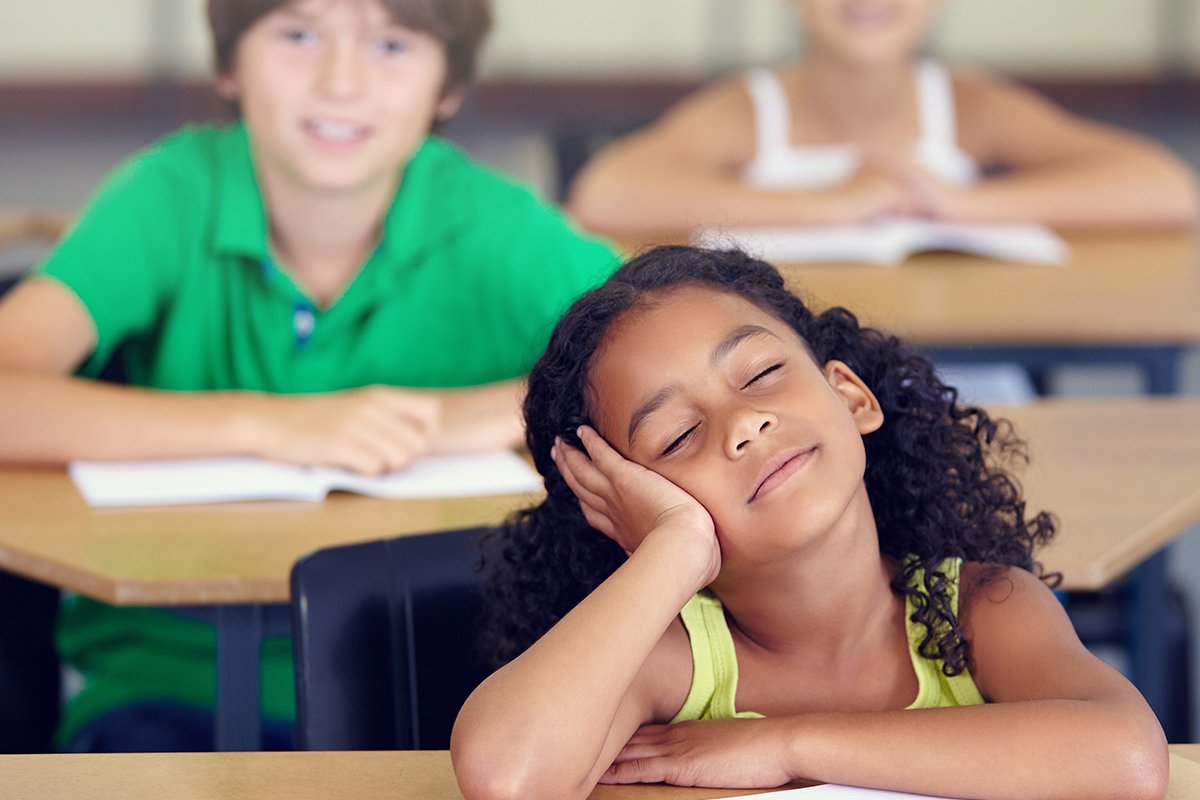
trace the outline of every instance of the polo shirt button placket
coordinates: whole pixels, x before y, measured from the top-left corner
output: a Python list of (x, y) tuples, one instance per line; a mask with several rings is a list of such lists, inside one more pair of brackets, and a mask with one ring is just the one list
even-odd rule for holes
[(303, 351), (315, 330), (316, 323), (315, 308), (307, 302), (298, 302), (294, 305), (293, 320), (293, 330), (295, 337), (295, 348)]

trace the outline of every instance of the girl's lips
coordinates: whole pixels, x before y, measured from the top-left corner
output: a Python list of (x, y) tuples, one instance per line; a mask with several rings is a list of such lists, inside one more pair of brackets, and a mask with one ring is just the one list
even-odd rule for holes
[(752, 502), (776, 489), (807, 464), (812, 458), (818, 448), (814, 447), (797, 452), (783, 454), (768, 465), (768, 472), (747, 502)]

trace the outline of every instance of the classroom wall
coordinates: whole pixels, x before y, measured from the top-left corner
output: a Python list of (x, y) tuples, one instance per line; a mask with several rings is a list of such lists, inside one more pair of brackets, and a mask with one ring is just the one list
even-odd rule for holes
[[(801, 38), (788, 0), (494, 0), (498, 25), (485, 59), (485, 73), (497, 77), (553, 77), (703, 76), (749, 62), (773, 62), (797, 53)], [(1182, 54), (1193, 70), (1200, 65), (1200, 0), (948, 0), (948, 9), (933, 39), (934, 52), (1017, 74), (1043, 76), (1150, 76), (1170, 53)], [(202, 0), (6, 0), (0, 3), (0, 81), (85, 81), (140, 80), (152, 75), (205, 76), (209, 67)]]

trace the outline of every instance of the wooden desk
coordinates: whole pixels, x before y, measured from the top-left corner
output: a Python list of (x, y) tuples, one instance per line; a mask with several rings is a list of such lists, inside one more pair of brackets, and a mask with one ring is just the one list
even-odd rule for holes
[(89, 509), (63, 469), (0, 468), (0, 568), (116, 605), (190, 606), (195, 605), (288, 603), (290, 568), (300, 556), (324, 547), (393, 536), (496, 524), (512, 511), (534, 501), (535, 495), (396, 501), (333, 492), (323, 503), (280, 501), (114, 509)]
[[(1200, 250), (1197, 239), (1187, 232), (1069, 233), (1073, 257), (1062, 267), (1025, 265), (945, 252), (917, 254), (896, 268), (857, 264), (796, 264), (779, 266), (791, 288), (818, 308), (842, 304), (863, 321), (895, 334), (945, 360), (1020, 361), (1035, 374), (1058, 362), (1136, 361), (1146, 369), (1152, 393), (1174, 392), (1179, 347), (1200, 342)], [(652, 243), (682, 239), (668, 236), (625, 240), (626, 251), (635, 252)]]
[[(333, 493), (324, 503), (260, 502), (135, 509), (89, 509), (61, 469), (0, 468), (0, 568), (117, 605), (192, 605), (285, 603), (289, 600), (288, 574), (297, 557), (322, 547), (383, 537), (493, 524), (536, 496), (400, 501)], [(1032, 465), (1022, 476), (1032, 508), (1054, 510), (1060, 521), (1061, 535), (1041, 556), (1047, 568), (1063, 572), (1065, 589), (1098, 589), (1112, 582), (1200, 517), (1200, 401), (1158, 398), (1115, 401), (1044, 400), (1026, 407), (999, 409), (1031, 444)]]
[[(348, 495), (333, 495), (324, 503), (247, 503), (154, 509), (88, 509), (61, 469), (0, 469), (0, 568), (118, 605), (218, 606), (218, 669), (244, 670), (245, 653), (255, 653), (263, 627), (261, 606), (288, 602), (290, 567), (299, 556), (321, 547), (390, 536), (493, 524), (533, 497), (527, 496), (393, 502)], [(1048, 401), (1004, 411), (1031, 445), (1033, 464), (1023, 477), (1032, 509), (1048, 508), (1059, 517), (1061, 535), (1040, 557), (1047, 568), (1063, 572), (1065, 589), (1098, 589), (1125, 573), (1200, 517), (1200, 402), (1174, 399), (1126, 401)], [(1159, 654), (1149, 646), (1144, 669), (1162, 668)], [(257, 708), (257, 703), (230, 698), (228, 708)], [(228, 696), (229, 679), (220, 685), (223, 704)], [(1155, 689), (1139, 684), (1150, 699)], [(1151, 702), (1159, 710), (1166, 699)]]
[[(0, 796), (25, 800), (65, 800), (72, 797), (96, 800), (334, 800), (345, 797), (357, 800), (461, 800), (447, 751), (401, 751), (393, 752), (219, 753), (60, 755), (0, 755)], [(660, 785), (598, 786), (589, 800), (703, 800), (759, 793), (754, 791), (681, 788)], [(1172, 745), (1168, 800), (1194, 800), (1200, 793), (1200, 745)]]
[(497, 524), (510, 512), (534, 501), (535, 496), (507, 496), (442, 500), (392, 501), (336, 493), (322, 503), (258, 502), (132, 509), (91, 509), (86, 505), (62, 469), (9, 469), (0, 469), (0, 568), (115, 605), (176, 607), (181, 613), (215, 623), (217, 636), (217, 672), (216, 747), (223, 750), (252, 750), (261, 747), (259, 708), (259, 649), (263, 636), (290, 634), (288, 603), (290, 568), (301, 555), (332, 545), (402, 535)]

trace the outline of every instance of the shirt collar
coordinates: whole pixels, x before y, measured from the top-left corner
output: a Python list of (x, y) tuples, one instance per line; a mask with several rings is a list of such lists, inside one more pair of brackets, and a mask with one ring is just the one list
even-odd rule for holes
[(251, 257), (261, 262), (269, 256), (266, 213), (251, 154), (251, 144), (245, 126), (239, 121), (225, 131), (218, 145), (216, 172), (219, 184), (216, 194), (218, 203), (214, 244), (217, 252)]
[(405, 167), (397, 193), (385, 217), (382, 244), (395, 264), (408, 264), (422, 256), (427, 250), (438, 247), (445, 239), (458, 233), (468, 218), (468, 210), (473, 201), (469, 186), (460, 185), (459, 170), (454, 169), (456, 150), (452, 144), (432, 136), (426, 138)]
[[(432, 135), (422, 143), (404, 168), (400, 186), (385, 216), (382, 237), (378, 250), (389, 269), (371, 269), (375, 256), (370, 257), (355, 282), (392, 284), (411, 265), (421, 262), (427, 254), (458, 233), (468, 220), (471, 201), (469, 185), (459, 185), (459, 170), (454, 169), (457, 151), (453, 145)], [(243, 123), (239, 122), (227, 129), (218, 146), (218, 204), (214, 245), (217, 252), (246, 257), (261, 265), (271, 263), (265, 205), (255, 171), (249, 134)]]

